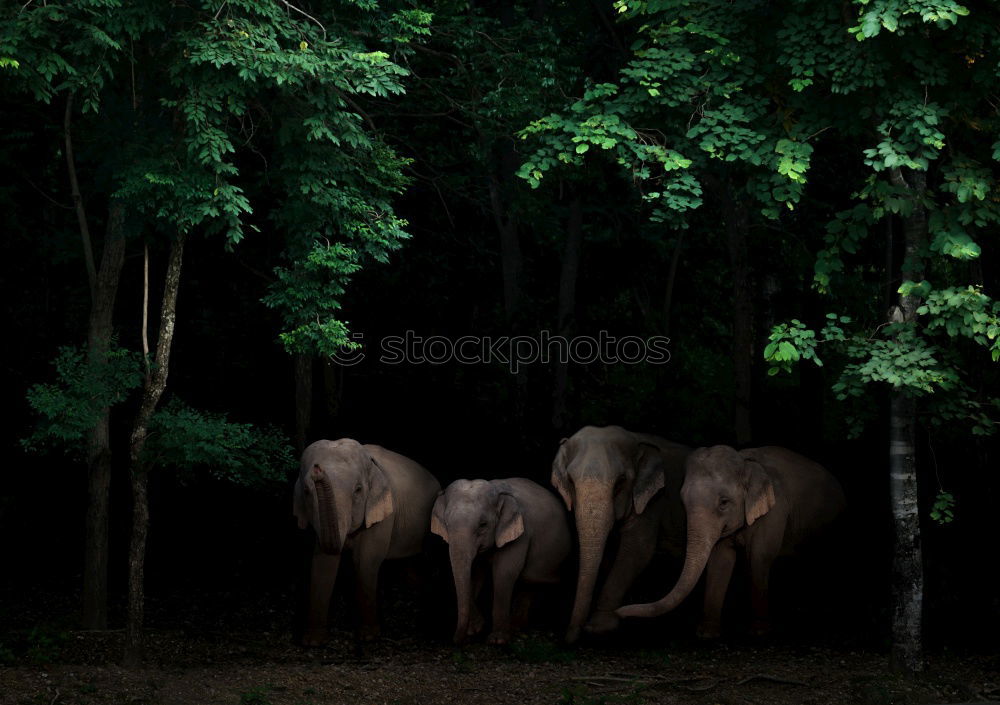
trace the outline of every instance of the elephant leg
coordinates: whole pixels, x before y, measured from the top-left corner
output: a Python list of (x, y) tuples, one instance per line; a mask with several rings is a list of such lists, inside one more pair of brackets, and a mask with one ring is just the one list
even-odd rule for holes
[(365, 555), (365, 552), (359, 551), (355, 555), (356, 583), (356, 599), (360, 617), (360, 623), (358, 637), (361, 641), (374, 641), (379, 635), (379, 627), (377, 609), (377, 586), (379, 570), (383, 560), (383, 556)]
[(474, 563), (472, 571), (471, 600), (469, 625), (467, 631), (467, 636), (474, 636), (482, 632), (486, 624), (486, 620), (479, 607), (479, 597), (486, 580), (486, 572), (485, 561), (480, 560)]
[(339, 567), (340, 555), (333, 555), (317, 552), (313, 555), (310, 582), (309, 608), (306, 628), (303, 635), (303, 645), (308, 646), (319, 646), (325, 643), (328, 637), (328, 620), (329, 606)]
[(721, 617), (726, 594), (732, 574), (736, 557), (736, 548), (731, 542), (724, 540), (716, 544), (710, 554), (706, 567), (706, 575), (703, 616), (696, 633), (699, 638), (706, 639), (718, 638), (721, 634)]
[(493, 573), (493, 585), (492, 630), (488, 638), (488, 642), (494, 644), (507, 644), (511, 634), (511, 611), (514, 587), (523, 570), (526, 557), (526, 548), (512, 545), (508, 550), (502, 550), (497, 552), (492, 561)]
[(657, 535), (657, 522), (641, 515), (629, 518), (621, 528), (619, 545), (614, 562), (598, 597), (592, 614), (585, 627), (589, 633), (604, 633), (612, 631), (618, 627), (620, 619), (613, 611), (619, 607), (626, 592), (639, 574), (649, 563), (655, 550)]
[(512, 610), (511, 622), (513, 630), (521, 630), (528, 622), (532, 604), (533, 595), (532, 591), (525, 589), (517, 589), (514, 594)]
[(495, 644), (507, 644), (511, 634), (511, 608), (513, 593), (514, 581), (506, 577), (494, 576), (494, 583), (492, 617), (492, 629), (488, 639), (488, 643)]
[(753, 615), (753, 620), (751, 626), (751, 634), (761, 636), (770, 631), (768, 592), (770, 570), (780, 550), (780, 541), (756, 541), (748, 544), (747, 548), (750, 578), (751, 604)]

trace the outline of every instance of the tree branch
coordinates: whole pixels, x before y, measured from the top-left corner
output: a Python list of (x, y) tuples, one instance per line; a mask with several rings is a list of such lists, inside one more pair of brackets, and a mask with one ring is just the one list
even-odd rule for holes
[(67, 99), (64, 117), (64, 135), (67, 165), (72, 197), (77, 217), (82, 240), (90, 293), (92, 301), (96, 294), (97, 276), (90, 233), (83, 202), (79, 188), (75, 163), (71, 133), (72, 112), (74, 99), (74, 92), (69, 92)]
[(278, 0), (289, 9), (299, 13), (318, 25), (321, 29), (323, 33), (323, 39), (326, 40), (326, 35), (327, 33), (324, 25), (318, 20), (304, 11), (288, 2), (288, 0)]

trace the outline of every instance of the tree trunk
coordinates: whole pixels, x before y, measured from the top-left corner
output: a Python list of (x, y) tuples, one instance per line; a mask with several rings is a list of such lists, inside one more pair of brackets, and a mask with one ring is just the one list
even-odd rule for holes
[[(522, 309), (522, 282), (523, 258), (518, 235), (518, 222), (510, 207), (513, 197), (515, 173), (518, 167), (518, 159), (512, 140), (508, 137), (494, 144), (494, 150), (499, 151), (498, 166), (489, 177), (488, 183), (492, 211), (500, 239), (501, 262), (504, 314), (509, 332), (513, 335), (517, 335)], [(529, 434), (525, 423), (528, 393), (527, 384), (527, 375), (523, 373), (511, 375), (509, 386), (512, 402), (512, 420), (518, 446), (523, 446), (528, 442)]]
[[(83, 588), (83, 628), (88, 629), (107, 629), (108, 530), (112, 460), (110, 442), (110, 407), (105, 407), (101, 411), (88, 437), (87, 459), (88, 471), (88, 502), (86, 518)], [(111, 342), (114, 305), (124, 259), (126, 244), (124, 233), (125, 208), (121, 202), (113, 201), (110, 206), (103, 254), (92, 301), (88, 324), (88, 362), (91, 368), (99, 368), (107, 364), (107, 357)]]
[(313, 361), (311, 356), (299, 353), (294, 358), (295, 392), (295, 441), (297, 453), (301, 455), (305, 448), (310, 429), (312, 417)]
[[(582, 244), (582, 202), (580, 196), (575, 196), (570, 203), (565, 246), (563, 253), (559, 284), (557, 320), (557, 335), (567, 339), (571, 336), (575, 321), (576, 293)], [(570, 421), (567, 409), (568, 373), (569, 361), (560, 356), (553, 361), (555, 366), (555, 381), (553, 397), (552, 426), (558, 433), (566, 432)]]
[(663, 309), (663, 328), (662, 335), (669, 338), (671, 334), (671, 323), (674, 294), (678, 269), (681, 256), (684, 236), (685, 231), (681, 230), (678, 234), (677, 241), (674, 247), (668, 272), (668, 275), (664, 290)]
[(499, 173), (490, 177), (489, 190), (494, 219), (500, 238), (504, 310), (508, 323), (517, 318), (521, 302), (521, 275), (523, 267), (523, 259), (518, 236), (518, 224), (516, 219), (510, 212), (509, 206), (514, 176), (518, 165), (515, 150), (509, 139), (499, 144)]
[(76, 169), (71, 129), (73, 112), (74, 93), (70, 92), (67, 98), (64, 115), (64, 139), (68, 178), (70, 183), (71, 195), (77, 217), (83, 248), (89, 288), (92, 299), (96, 297), (97, 275), (91, 238), (83, 200), (79, 187)]
[[(96, 268), (90, 231), (77, 174), (72, 137), (72, 125), (74, 94), (68, 93), (64, 114), (64, 143), (68, 178), (82, 243), (91, 302), (88, 324), (88, 363), (92, 370), (105, 366), (111, 342), (114, 305), (125, 254), (124, 221), (124, 205), (116, 200), (110, 204), (104, 248), (100, 270)], [(87, 440), (88, 498), (85, 529), (82, 626), (86, 629), (107, 629), (108, 530), (112, 457), (110, 446), (110, 407), (104, 407), (100, 412)]]
[(732, 184), (726, 178), (716, 184), (716, 190), (721, 200), (726, 227), (727, 245), (732, 280), (733, 322), (733, 337), (732, 358), (734, 370), (734, 429), (737, 448), (745, 446), (752, 440), (751, 412), (752, 390), (752, 376), (754, 353), (754, 317), (748, 248), (749, 220), (746, 208), (733, 192)]
[[(920, 533), (915, 455), (916, 451), (916, 404), (914, 398), (901, 389), (890, 394), (890, 492), (895, 530), (895, 545), (893, 567), (892, 651), (891, 660), (894, 669), (910, 673), (923, 671), (922, 632), (923, 572)], [(927, 239), (926, 214), (921, 202), (926, 185), (926, 175), (922, 172), (911, 172), (909, 185), (904, 179), (899, 168), (891, 171), (892, 182), (908, 189), (914, 204), (913, 211), (904, 221), (903, 234), (905, 251), (902, 269), (902, 280), (919, 281), (923, 279), (919, 258)], [(899, 295), (898, 307), (890, 313), (890, 321), (914, 322), (920, 297)]]
[(176, 320), (176, 306), (182, 263), (185, 234), (179, 234), (171, 245), (162, 301), (154, 367), (146, 377), (142, 399), (130, 439), (130, 465), (133, 500), (133, 522), (129, 556), (128, 613), (125, 644), (124, 661), (127, 666), (138, 666), (142, 657), (142, 627), (144, 619), (144, 565), (147, 533), (149, 520), (147, 489), (149, 465), (143, 454), (150, 420), (166, 387), (170, 353)]

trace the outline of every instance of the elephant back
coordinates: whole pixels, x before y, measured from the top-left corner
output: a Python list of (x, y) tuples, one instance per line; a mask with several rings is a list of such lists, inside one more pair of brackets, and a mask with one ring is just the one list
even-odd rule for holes
[(431, 510), (441, 488), (440, 483), (430, 472), (414, 460), (380, 446), (371, 444), (364, 446), (386, 474), (393, 496), (394, 510), (393, 515), (393, 541), (405, 543), (422, 542), (423, 538), (429, 531)]

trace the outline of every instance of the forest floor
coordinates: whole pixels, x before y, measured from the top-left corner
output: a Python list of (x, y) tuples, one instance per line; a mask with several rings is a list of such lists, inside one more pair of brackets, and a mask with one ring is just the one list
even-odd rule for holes
[(528, 631), (504, 648), (476, 642), (461, 649), (417, 635), (390, 636), (361, 649), (346, 631), (336, 631), (327, 647), (308, 650), (293, 644), (292, 633), (279, 627), (287, 616), (271, 612), (270, 629), (240, 630), (200, 620), (176, 629), (148, 629), (146, 666), (132, 670), (119, 666), (123, 631), (87, 632), (33, 628), (0, 632), (0, 698), (2, 705), (85, 705), (111, 703), (126, 705), (218, 705), (422, 704), (455, 703), (599, 705), (657, 703), (700, 705), (809, 705), (857, 703), (864, 705), (963, 703), (1000, 700), (1000, 653), (962, 655), (946, 652), (929, 655), (927, 673), (909, 681), (891, 672), (886, 654), (844, 647), (805, 645), (776, 637), (767, 641), (727, 640), (707, 646), (688, 639), (653, 648), (617, 638), (568, 649), (550, 632)]
[(460, 649), (414, 640), (384, 640), (360, 653), (346, 635), (320, 650), (306, 650), (292, 644), (289, 634), (225, 633), (212, 636), (153, 631), (148, 636), (148, 666), (133, 671), (115, 665), (120, 654), (121, 632), (70, 633), (62, 643), (36, 644), (30, 657), (42, 661), (45, 649), (58, 649), (51, 662), (0, 667), (0, 700), (4, 705), (123, 704), (316, 705), (330, 703), (417, 705), (445, 703), (594, 704), (684, 703), (694, 705), (738, 705), (753, 703), (810, 705), (855, 703), (872, 705), (981, 702), (1000, 698), (1000, 656), (930, 657), (928, 672), (914, 681), (891, 674), (885, 655), (835, 649), (721, 644), (708, 647), (628, 651), (591, 647), (566, 650), (552, 636), (529, 632), (505, 649), (476, 644)]
[[(453, 598), (442, 589), (420, 596), (400, 585), (389, 594), (383, 616), (382, 640), (358, 647), (348, 627), (337, 627), (325, 648), (305, 649), (293, 641), (295, 587), (287, 585), (268, 590), (249, 580), (236, 590), (216, 591), (192, 584), (160, 592), (147, 599), (146, 665), (134, 670), (120, 666), (124, 631), (78, 631), (78, 598), (71, 589), (0, 588), (0, 705), (381, 705), (488, 704), (638, 705), (657, 702), (691, 705), (919, 705), (1000, 701), (1000, 651), (987, 640), (962, 653), (936, 645), (928, 649), (927, 672), (910, 681), (892, 673), (878, 626), (882, 617), (849, 623), (831, 611), (784, 615), (774, 636), (764, 640), (741, 637), (737, 618), (729, 622), (727, 638), (707, 645), (692, 638), (695, 610), (672, 621), (637, 620), (600, 639), (586, 635), (575, 649), (564, 645), (557, 634), (563, 597), (537, 611), (532, 621), (549, 627), (524, 631), (507, 647), (488, 646), (480, 639), (460, 649), (449, 643)], [(332, 618), (338, 626), (350, 622), (351, 600), (335, 596)], [(120, 600), (112, 609), (112, 624), (123, 624)]]

